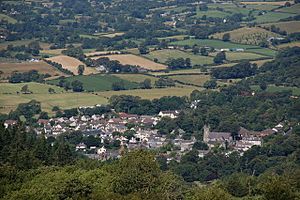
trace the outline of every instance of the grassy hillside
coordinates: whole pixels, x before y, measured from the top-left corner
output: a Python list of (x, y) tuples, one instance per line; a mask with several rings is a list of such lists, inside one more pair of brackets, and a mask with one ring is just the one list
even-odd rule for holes
[[(112, 84), (118, 82), (123, 82), (124, 86), (126, 89), (130, 89), (137, 88), (138, 86), (138, 84), (133, 82), (128, 81), (115, 76), (109, 75), (105, 75), (97, 74), (99, 75), (79, 76), (74, 76), (66, 78), (65, 79), (66, 81), (71, 82), (75, 80), (78, 80), (83, 83), (83, 87), (85, 91), (102, 91), (111, 90), (112, 88)], [(59, 79), (55, 79), (53, 80), (46, 81), (50, 84), (53, 84), (58, 85), (59, 81)]]

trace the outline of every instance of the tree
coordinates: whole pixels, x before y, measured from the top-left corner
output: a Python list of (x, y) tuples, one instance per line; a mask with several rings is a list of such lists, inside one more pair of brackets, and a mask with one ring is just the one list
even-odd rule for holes
[(222, 36), (222, 40), (225, 41), (230, 41), (230, 33), (226, 33)]
[(216, 80), (209, 80), (205, 82), (203, 86), (204, 88), (209, 89), (215, 89), (217, 87), (217, 83)]
[(75, 92), (82, 92), (83, 90), (83, 83), (78, 80), (76, 80), (71, 83), (72, 87), (72, 90)]
[(261, 90), (265, 91), (266, 90), (268, 86), (267, 86), (266, 82), (261, 82), (259, 85)]
[(206, 48), (202, 47), (200, 50), (200, 54), (203, 56), (208, 56), (208, 52), (207, 52)]
[(146, 79), (140, 83), (140, 87), (143, 89), (151, 89), (152, 88), (151, 84), (151, 80), (147, 78), (148, 79)]
[(78, 73), (79, 75), (83, 75), (85, 69), (84, 65), (79, 65), (77, 69), (78, 69)]
[(25, 85), (21, 88), (21, 92), (24, 94), (26, 94), (30, 93), (29, 89), (27, 84)]
[(148, 54), (149, 53), (149, 49), (144, 45), (140, 45), (142, 46), (139, 46), (138, 51), (139, 49), (140, 54)]
[(224, 60), (226, 60), (226, 56), (225, 52), (222, 51), (218, 53), (217, 54), (214, 59), (214, 63), (219, 64), (223, 63)]
[(51, 94), (55, 93), (55, 90), (52, 88), (48, 88), (48, 92)]

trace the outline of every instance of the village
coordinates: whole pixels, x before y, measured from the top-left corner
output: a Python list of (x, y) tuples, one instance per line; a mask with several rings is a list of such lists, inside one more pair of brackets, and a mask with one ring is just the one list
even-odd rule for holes
[[(185, 131), (181, 129), (172, 131), (170, 135), (177, 131), (176, 137), (168, 137), (168, 135), (163, 135), (159, 133), (155, 126), (162, 118), (169, 118), (174, 119), (179, 116), (180, 111), (160, 111), (158, 115), (153, 116), (145, 115), (128, 114), (123, 112), (117, 113), (112, 110), (113, 115), (83, 115), (68, 117), (59, 117), (47, 119), (39, 119), (37, 122), (38, 126), (33, 129), (39, 135), (43, 135), (47, 138), (53, 137), (55, 138), (63, 134), (71, 134), (75, 132), (80, 133), (83, 138), (89, 138), (93, 142), (87, 142), (81, 141), (76, 144), (75, 150), (93, 159), (104, 160), (118, 158), (122, 156), (125, 150), (130, 151), (136, 149), (145, 149), (156, 150), (162, 154), (167, 158), (168, 162), (172, 160), (180, 161), (181, 156), (194, 149), (195, 143), (198, 141), (193, 136), (188, 140), (183, 138)], [(241, 126), (236, 139), (231, 132), (217, 132), (211, 131), (209, 125), (203, 126), (203, 142), (207, 147), (202, 149), (197, 149), (199, 157), (203, 157), (212, 150), (217, 149), (226, 150), (226, 153), (239, 152), (241, 155), (253, 146), (263, 146), (263, 137), (282, 132), (283, 125), (280, 123), (273, 128), (260, 131), (249, 131)], [(17, 124), (18, 122), (14, 120), (8, 120), (3, 124), (6, 128)]]

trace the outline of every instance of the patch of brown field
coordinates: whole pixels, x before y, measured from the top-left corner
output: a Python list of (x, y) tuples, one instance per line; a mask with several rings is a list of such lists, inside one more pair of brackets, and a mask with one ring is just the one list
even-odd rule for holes
[(250, 2), (244, 1), (245, 2), (240, 2), (241, 4), (250, 5), (276, 5), (280, 6), (285, 5), (286, 2), (291, 2), (289, 3), (294, 4), (294, 1), (280, 1), (266, 2), (258, 1), (254, 2)]
[(0, 70), (1, 72), (0, 77), (2, 78), (6, 78), (15, 72), (27, 72), (31, 70), (35, 70), (39, 71), (39, 73), (45, 74), (47, 73), (53, 76), (63, 75), (63, 73), (55, 69), (55, 68), (43, 61), (38, 61), (40, 62), (30, 62), (12, 63), (0, 63)]
[(162, 64), (156, 63), (152, 61), (142, 57), (130, 54), (119, 54), (121, 55), (116, 55), (100, 56), (94, 57), (91, 59), (96, 59), (100, 58), (107, 57), (112, 60), (116, 60), (120, 62), (122, 64), (127, 65), (125, 64), (132, 65), (137, 65), (145, 69), (152, 70), (162, 70), (166, 69), (167, 66)]
[(263, 24), (260, 26), (267, 27), (271, 27), (273, 24), (276, 28), (277, 27), (281, 30), (286, 31), (288, 34), (298, 32), (300, 31), (300, 21), (290, 21), (286, 22), (279, 22), (273, 23)]
[(78, 67), (79, 65), (83, 65), (85, 66), (84, 75), (86, 75), (96, 73), (96, 71), (95, 69), (90, 67), (86, 67), (86, 65), (84, 63), (77, 59), (72, 57), (63, 55), (58, 55), (60, 56), (56, 56), (49, 58), (45, 59), (48, 60), (61, 64), (63, 68), (67, 69), (74, 73), (76, 75), (78, 75)]
[(253, 63), (257, 64), (258, 67), (261, 67), (264, 63), (272, 61), (274, 59), (267, 59), (263, 60), (252, 61), (249, 63)]
[(47, 50), (43, 50), (39, 51), (43, 54), (56, 55), (61, 55), (63, 50), (66, 50), (64, 49), (45, 49)]

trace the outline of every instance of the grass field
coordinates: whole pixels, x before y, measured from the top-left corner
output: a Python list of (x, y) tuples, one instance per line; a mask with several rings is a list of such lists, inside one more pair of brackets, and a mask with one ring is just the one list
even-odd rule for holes
[(24, 85), (28, 85), (28, 89), (35, 94), (47, 94), (49, 88), (53, 88), (54, 89), (56, 93), (60, 93), (64, 92), (64, 89), (60, 87), (51, 85), (44, 84), (40, 83), (30, 82), (28, 83), (19, 83), (15, 84), (7, 83), (0, 83), (1, 87), (0, 88), (0, 94), (16, 94), (21, 91), (21, 89)]
[(9, 16), (4, 14), (0, 14), (0, 21), (7, 21), (9, 23), (13, 24), (17, 23), (17, 20)]
[[(281, 86), (269, 85), (266, 90), (268, 92), (277, 92), (291, 90), (293, 94), (294, 95), (299, 96), (300, 94), (300, 88), (294, 87), (285, 87)], [(255, 86), (251, 86), (252, 89), (256, 91), (260, 91), (260, 87), (256, 85)]]
[(263, 15), (256, 15), (255, 18), (254, 22), (259, 23), (278, 22), (276, 21), (279, 21), (281, 19), (283, 19), (297, 15), (295, 14), (289, 13), (275, 12), (268, 12)]
[(216, 10), (212, 10), (202, 11), (198, 10), (197, 13), (197, 15), (196, 16), (200, 18), (204, 15), (206, 15), (208, 17), (212, 17), (217, 18), (215, 17), (222, 18), (223, 18), (231, 14), (224, 12)]
[[(232, 61), (247, 60), (253, 60), (260, 59), (266, 57), (266, 56), (261, 55), (249, 52), (226, 52), (226, 58), (228, 61)], [(216, 52), (215, 52), (210, 55), (214, 56), (216, 55)]]
[(207, 81), (211, 79), (210, 75), (176, 75), (174, 76), (170, 76), (169, 78), (188, 84), (191, 84), (199, 86), (203, 86), (203, 84)]
[(196, 87), (189, 86), (186, 86), (182, 87), (177, 87), (165, 88), (157, 89), (159, 88), (154, 88), (149, 90), (145, 89), (128, 90), (120, 91), (114, 91), (98, 92), (97, 94), (105, 98), (109, 98), (114, 95), (129, 95), (138, 96), (144, 99), (153, 99), (160, 98), (164, 96), (189, 96), (192, 91), (198, 89), (196, 90), (200, 90), (200, 88)]
[(295, 3), (292, 1), (244, 1), (239, 3), (242, 3), (240, 4), (249, 5), (273, 5), (280, 6), (285, 5), (286, 2), (290, 2), (291, 4)]
[(252, 28), (247, 27), (243, 27), (243, 28), (236, 29), (231, 31), (221, 33), (217, 33), (211, 36), (214, 38), (218, 39), (222, 39), (223, 35), (227, 33), (231, 34), (230, 35), (230, 41), (237, 43), (248, 44), (255, 45), (259, 45), (260, 42), (265, 40), (269, 38), (270, 37), (276, 37), (279, 35), (278, 34), (268, 31), (262, 28), (256, 27), (250, 27)]
[(275, 11), (284, 12), (296, 14), (299, 14), (300, 8), (300, 4), (295, 4), (289, 7), (285, 7), (277, 10)]
[(300, 41), (295, 41), (297, 42), (293, 42), (282, 44), (277, 46), (277, 48), (281, 49), (284, 48), (296, 46), (300, 47)]
[[(69, 70), (75, 74), (78, 74), (78, 69), (77, 69), (79, 65), (83, 65), (85, 66), (85, 64), (77, 59), (72, 57), (63, 55), (58, 55), (60, 56), (56, 56), (49, 58), (45, 59), (50, 61), (58, 63), (62, 65), (62, 67)], [(93, 68), (89, 67), (85, 67), (84, 73), (86, 75), (94, 73), (98, 72)]]
[(40, 52), (42, 55), (55, 56), (61, 55), (63, 50), (67, 50), (65, 49), (49, 49), (47, 50), (41, 50)]
[(252, 45), (240, 44), (238, 44), (230, 42), (225, 42), (220, 40), (206, 39), (190, 39), (186, 40), (173, 42), (170, 44), (175, 45), (183, 46), (187, 45), (190, 46), (190, 47), (194, 45), (203, 46), (208, 46), (220, 49), (223, 48), (242, 48), (247, 49), (256, 48), (260, 48), (260, 47)]
[[(106, 75), (96, 74), (98, 75), (80, 76), (74, 76), (66, 78), (65, 79), (66, 81), (71, 82), (75, 80), (78, 80), (83, 83), (83, 87), (85, 91), (104, 91), (111, 90), (112, 88), (112, 84), (118, 82), (123, 82), (125, 89), (130, 89), (137, 88), (139, 84), (114, 76), (110, 75)], [(59, 81), (59, 79), (53, 79), (55, 80), (50, 80), (46, 83), (58, 85)]]
[(146, 57), (152, 59), (150, 60), (158, 59), (158, 62), (162, 63), (166, 63), (166, 61), (170, 58), (175, 58), (173, 59), (180, 58), (190, 58), (193, 66), (197, 64), (200, 65), (212, 64), (213, 62), (213, 58), (206, 56), (195, 55), (191, 53), (189, 53), (179, 50), (173, 50), (163, 49), (165, 50), (160, 50), (152, 51), (148, 54), (145, 55)]
[(166, 69), (166, 66), (162, 64), (153, 62), (153, 61), (147, 59), (136, 55), (128, 54), (122, 54), (121, 55), (117, 55), (99, 56), (91, 58), (93, 59), (97, 59), (103, 57), (107, 57), (112, 60), (117, 60), (122, 64), (137, 65), (145, 69), (152, 70), (162, 70)]
[(112, 75), (131, 82), (139, 83), (145, 80), (146, 79), (150, 79), (152, 84), (153, 86), (155, 82), (155, 81), (159, 79), (158, 78), (151, 76), (149, 76), (141, 74), (112, 74)]
[(51, 76), (62, 75), (63, 75), (63, 73), (55, 69), (55, 68), (43, 61), (39, 61), (41, 62), (30, 62), (12, 63), (0, 63), (0, 71), (3, 73), (0, 73), (0, 77), (2, 78), (6, 78), (15, 72), (26, 72), (31, 70), (35, 70), (39, 71), (39, 73), (45, 74), (47, 73), (51, 75)]
[(300, 21), (290, 21), (286, 22), (281, 22), (273, 23), (263, 24), (260, 26), (267, 27), (271, 27), (273, 24), (276, 28), (277, 26), (280, 30), (285, 31), (290, 34), (291, 33), (300, 32)]
[(257, 4), (249, 4), (245, 6), (247, 7), (246, 8), (250, 9), (259, 10), (269, 11), (279, 7), (278, 5), (264, 4), (259, 5)]
[(152, 75), (159, 76), (166, 76), (176, 74), (185, 74), (198, 73), (202, 73), (200, 69), (184, 69), (180, 70), (174, 70), (167, 72), (151, 72)]
[(255, 53), (264, 55), (266, 56), (275, 57), (277, 53), (277, 51), (271, 49), (265, 48), (261, 48), (257, 49), (250, 49), (246, 51), (248, 52)]

